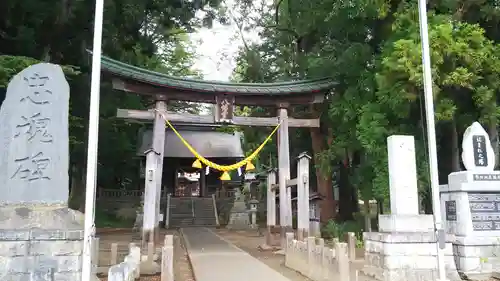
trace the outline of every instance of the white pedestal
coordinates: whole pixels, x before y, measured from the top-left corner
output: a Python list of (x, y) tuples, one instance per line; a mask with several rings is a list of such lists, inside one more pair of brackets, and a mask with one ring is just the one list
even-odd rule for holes
[(463, 171), (449, 174), (449, 185), (440, 186), (441, 202), (441, 208), (443, 216), (444, 226), (446, 233), (455, 235), (453, 243), (458, 270), (471, 278), (489, 275), (493, 271), (500, 269), (500, 171), (482, 172)]
[[(437, 264), (437, 240), (434, 229), (433, 215), (420, 215), (418, 208), (418, 196), (414, 138), (410, 136), (390, 136), (388, 140), (389, 172), (391, 215), (379, 215), (379, 232), (364, 233), (365, 251), (365, 262), (364, 273), (381, 281), (411, 281), (434, 280), (439, 279)], [(448, 280), (460, 280), (454, 263), (452, 245), (449, 241), (446, 245), (446, 257), (445, 262)]]
[[(364, 233), (365, 251), (365, 265), (363, 269), (363, 273), (377, 280), (384, 281), (407, 281), (438, 280), (436, 238), (434, 232), (391, 232), (389, 233), (372, 232), (368, 233)], [(456, 269), (454, 260), (452, 242), (446, 242), (445, 255), (446, 274), (449, 281), (461, 280)], [(451, 241), (451, 236), (446, 238)]]

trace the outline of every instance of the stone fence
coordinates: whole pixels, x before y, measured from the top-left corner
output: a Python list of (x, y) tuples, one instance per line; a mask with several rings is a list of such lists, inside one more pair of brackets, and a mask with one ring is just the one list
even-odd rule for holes
[(108, 273), (108, 281), (134, 281), (135, 279), (140, 277), (140, 271), (141, 255), (139, 247), (132, 243), (130, 246), (129, 253), (125, 258), (124, 261), (116, 265), (110, 266)]
[(338, 239), (334, 239), (332, 248), (326, 245), (324, 239), (313, 237), (307, 237), (304, 241), (296, 240), (293, 233), (286, 233), (285, 265), (290, 268), (315, 281), (339, 280), (346, 281), (351, 281), (351, 261), (355, 261), (355, 237), (353, 233), (348, 234), (348, 243), (340, 243)]
[(146, 255), (142, 255), (140, 247), (136, 246), (135, 243), (130, 243), (128, 254), (124, 257), (124, 261), (116, 265), (118, 258), (118, 243), (111, 243), (110, 256), (110, 262), (105, 261), (106, 265), (100, 267), (98, 262), (99, 258), (99, 238), (95, 238), (93, 241), (92, 259), (96, 274), (108, 274), (108, 281), (132, 281), (140, 277), (141, 272), (148, 275), (160, 272), (161, 274), (161, 281), (174, 281), (174, 275), (173, 271), (174, 267), (174, 244), (172, 235), (166, 235), (164, 239), (164, 245), (161, 249), (161, 265), (158, 270), (155, 261), (156, 252), (152, 243), (148, 244)]

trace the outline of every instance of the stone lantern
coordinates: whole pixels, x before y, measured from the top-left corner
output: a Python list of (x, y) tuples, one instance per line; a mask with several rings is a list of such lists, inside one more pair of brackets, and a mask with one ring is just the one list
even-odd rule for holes
[(257, 228), (257, 213), (258, 205), (259, 201), (255, 199), (250, 199), (249, 202), (250, 207), (249, 211), (251, 219), (251, 228)]

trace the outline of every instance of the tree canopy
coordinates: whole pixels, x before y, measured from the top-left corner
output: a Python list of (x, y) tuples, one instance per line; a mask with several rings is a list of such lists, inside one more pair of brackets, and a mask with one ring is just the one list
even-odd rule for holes
[[(70, 207), (82, 210), (83, 206), (84, 181), (90, 84), (90, 57), (86, 50), (92, 47), (94, 11), (95, 2), (88, 0), (75, 0), (21, 1), (8, 0), (0, 2), (0, 93), (5, 94), (5, 88), (11, 77), (29, 65), (42, 61), (63, 65), (70, 83), (70, 142), (71, 186)], [(216, 0), (203, 1), (127, 0), (105, 0), (103, 35), (103, 53), (113, 58), (138, 66), (172, 75), (188, 77), (201, 77), (200, 72), (192, 68), (195, 54), (187, 35), (198, 27), (211, 25), (214, 20), (223, 20), (223, 16), (218, 9), (220, 2)], [(131, 94), (123, 95), (112, 90), (108, 82), (103, 81), (101, 88), (100, 127), (98, 166), (98, 186), (106, 188), (126, 188), (139, 180), (139, 161), (134, 161), (138, 130), (141, 125), (128, 123), (115, 118), (117, 107), (141, 109), (149, 107), (151, 102), (143, 97)], [(171, 105), (171, 110), (195, 112), (199, 112), (199, 107), (180, 102)]]
[[(318, 191), (328, 199), (332, 197), (332, 181), (340, 184), (339, 219), (351, 219), (358, 206), (358, 198), (388, 201), (387, 136), (394, 134), (414, 135), (416, 140), (419, 187), (424, 208), (430, 213), (428, 169), (420, 35), (416, 2), (403, 0), (380, 0), (376, 1), (354, 0), (345, 1), (323, 0), (304, 1), (294, 0), (279, 0), (271, 3), (240, 4), (241, 14), (249, 14), (249, 10), (258, 10), (260, 15), (242, 17), (240, 26), (260, 30), (261, 41), (241, 48), (233, 79), (245, 81), (269, 81), (306, 78), (332, 77), (338, 84), (322, 106), (314, 108), (296, 107), (294, 115), (320, 116), (322, 122), (320, 133), (310, 132), (318, 179)], [(488, 131), (498, 158), (498, 130), (499, 54), (498, 7), (490, 1), (453, 1), (441, 0), (430, 3), (428, 16), (439, 161), (440, 183), (446, 183), (449, 172), (461, 170), (460, 151), (461, 134), (474, 120), (479, 120)], [(306, 132), (297, 132), (291, 141), (305, 150), (310, 148), (311, 142), (300, 142)], [(336, 201), (323, 200), (324, 209), (335, 209)], [(337, 214), (327, 212), (321, 214), (331, 218)], [(249, 114), (261, 114), (257, 111)]]
[[(193, 68), (194, 51), (187, 34), (202, 26), (210, 27), (215, 20), (235, 23), (243, 40), (232, 80), (246, 82), (267, 82), (330, 77), (338, 83), (323, 104), (316, 106), (295, 106), (290, 115), (302, 118), (321, 118), (321, 128), (291, 130), (292, 157), (303, 151), (313, 151), (317, 191), (323, 196), (322, 218), (353, 219), (353, 213), (358, 211), (358, 199), (374, 199), (388, 203), (388, 182), (386, 138), (393, 134), (415, 135), (417, 150), (418, 178), (423, 207), (430, 212), (425, 113), (423, 87), (420, 35), (416, 2), (406, 0), (316, 0), (236, 1), (230, 5), (219, 0), (170, 1), (162, 0), (110, 0), (105, 2), (103, 38), (103, 52), (109, 56), (127, 63), (177, 76), (202, 78), (200, 72)], [(461, 133), (476, 119), (488, 130), (498, 159), (498, 142), (500, 50), (500, 10), (495, 1), (438, 0), (430, 2), (428, 15), (439, 162), (440, 182), (446, 183), (449, 172), (461, 170), (460, 151)], [(70, 114), (71, 202), (73, 208), (82, 208), (88, 115), (90, 70), (88, 50), (92, 42), (94, 2), (89, 0), (5, 1), (0, 2), (0, 93), (4, 94), (6, 85), (11, 77), (26, 66), (43, 60), (63, 65), (71, 86)], [(143, 96), (116, 94), (104, 80), (101, 89), (99, 171), (99, 187), (126, 188), (138, 180), (138, 161), (134, 161), (139, 125), (114, 119), (117, 107), (143, 109), (152, 105)], [(246, 150), (253, 150), (268, 133), (263, 129), (244, 128)], [(276, 148), (270, 144), (263, 152), (257, 164), (262, 168), (276, 164)], [(245, 108), (237, 109), (238, 114), (256, 116), (275, 116), (274, 108)], [(197, 113), (201, 108), (189, 103), (178, 102), (170, 105), (172, 110)], [(248, 30), (258, 31), (260, 38), (256, 43), (245, 39)], [(339, 186), (339, 198), (334, 198), (333, 186)]]

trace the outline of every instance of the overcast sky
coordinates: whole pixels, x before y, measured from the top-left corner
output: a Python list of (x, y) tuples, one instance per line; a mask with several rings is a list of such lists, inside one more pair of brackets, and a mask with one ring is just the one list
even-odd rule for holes
[[(235, 60), (239, 49), (243, 44), (243, 42), (237, 26), (233, 23), (225, 26), (215, 21), (211, 29), (204, 28), (193, 34), (190, 37), (198, 55), (194, 68), (202, 71), (205, 80), (229, 81), (229, 80), (236, 65)], [(258, 41), (258, 34), (255, 32), (244, 32), (243, 35), (248, 43)], [(235, 0), (225, 0), (226, 5), (233, 5)], [(238, 17), (237, 9), (231, 9), (233, 16)]]
[(201, 70), (205, 80), (213, 80), (228, 81), (235, 66), (235, 60), (237, 52), (241, 42), (233, 39), (237, 30), (235, 26), (223, 26), (217, 23), (212, 29), (208, 29), (204, 28), (191, 35), (192, 40), (197, 52), (198, 57), (195, 63), (194, 68)]

